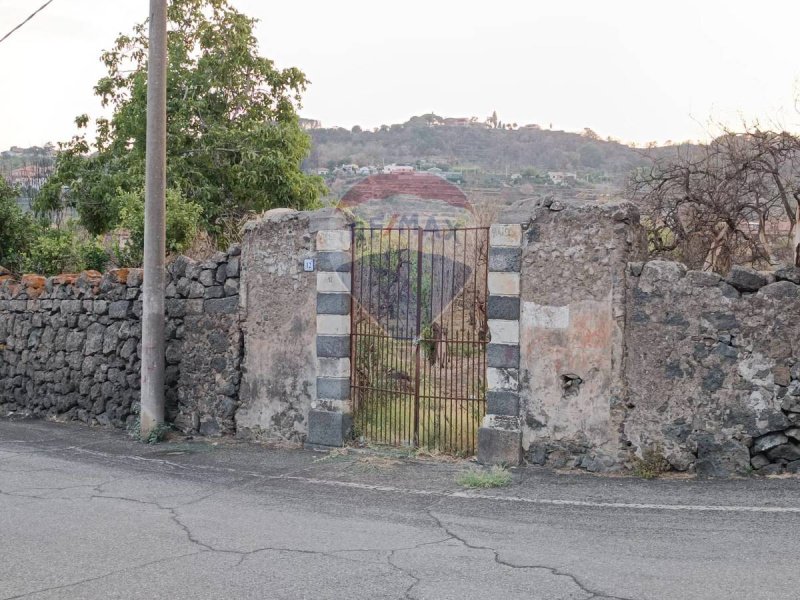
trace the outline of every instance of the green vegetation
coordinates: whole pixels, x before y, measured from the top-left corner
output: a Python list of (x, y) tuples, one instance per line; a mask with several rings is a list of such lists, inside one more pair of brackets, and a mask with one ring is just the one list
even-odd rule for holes
[(88, 269), (102, 271), (108, 260), (108, 256), (99, 244), (79, 230), (74, 222), (68, 222), (64, 227), (60, 228), (43, 227), (40, 232), (30, 245), (24, 263), (24, 271), (49, 275), (61, 273), (74, 273)]
[(15, 272), (23, 270), (25, 260), (31, 244), (36, 238), (40, 230), (39, 224), (29, 215), (23, 214), (16, 201), (16, 190), (8, 185), (4, 179), (0, 176), (0, 265)]
[[(310, 138), (299, 125), (297, 111), (308, 81), (297, 68), (277, 69), (272, 61), (259, 55), (253, 29), (255, 21), (234, 9), (226, 0), (174, 0), (168, 7), (168, 45), (169, 63), (167, 100), (168, 238), (169, 251), (180, 251), (189, 246), (198, 230), (205, 230), (220, 243), (230, 242), (230, 223), (238, 224), (248, 212), (286, 206), (302, 209), (315, 207), (324, 188), (321, 178), (305, 174), (300, 167), (310, 148)], [(100, 56), (107, 72), (93, 89), (112, 117), (95, 119), (96, 139), (87, 139), (90, 118), (85, 114), (75, 118), (80, 133), (60, 148), (55, 171), (35, 200), (35, 209), (41, 214), (57, 212), (66, 204), (76, 207), (82, 227), (95, 236), (123, 227), (131, 231), (132, 245), (117, 257), (130, 265), (138, 262), (141, 249), (142, 193), (145, 167), (147, 26), (140, 22), (130, 34), (118, 36), (113, 47)]]
[(469, 488), (495, 488), (508, 486), (512, 481), (512, 475), (506, 468), (499, 466), (494, 466), (486, 470), (471, 469), (458, 475), (456, 480), (459, 485)]
[(67, 221), (61, 228), (50, 227), (47, 223), (29, 214), (24, 214), (16, 203), (17, 193), (0, 177), (0, 265), (15, 273), (32, 272), (48, 275), (65, 272), (75, 272), (87, 269), (102, 270), (109, 258), (101, 246), (90, 236), (81, 231), (74, 222)]
[[(166, 196), (166, 218), (167, 250), (171, 253), (180, 253), (185, 251), (191, 244), (198, 232), (202, 210), (199, 204), (187, 200), (178, 190), (168, 189)], [(119, 225), (130, 232), (130, 240), (126, 246), (115, 251), (119, 263), (126, 266), (138, 266), (142, 264), (144, 245), (144, 193), (140, 190), (123, 194), (119, 198)]]
[(642, 458), (634, 458), (633, 472), (635, 476), (645, 479), (653, 479), (671, 470), (671, 466), (664, 456), (660, 447), (656, 446), (644, 450), (642, 454)]
[(172, 426), (167, 423), (161, 423), (156, 425), (147, 436), (142, 436), (141, 431), (141, 426), (140, 407), (137, 403), (132, 406), (131, 412), (137, 416), (129, 423), (126, 429), (128, 436), (137, 441), (148, 444), (155, 444), (159, 443), (165, 439), (168, 433), (172, 430)]

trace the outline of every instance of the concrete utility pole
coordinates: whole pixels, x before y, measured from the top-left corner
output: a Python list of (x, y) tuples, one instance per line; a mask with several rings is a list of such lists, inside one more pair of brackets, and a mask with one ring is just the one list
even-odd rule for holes
[(141, 434), (144, 438), (159, 424), (164, 422), (165, 319), (164, 314), (165, 279), (165, 202), (166, 180), (166, 75), (167, 69), (166, 16), (167, 0), (150, 0), (149, 43), (147, 100), (146, 177), (142, 339), (141, 386)]

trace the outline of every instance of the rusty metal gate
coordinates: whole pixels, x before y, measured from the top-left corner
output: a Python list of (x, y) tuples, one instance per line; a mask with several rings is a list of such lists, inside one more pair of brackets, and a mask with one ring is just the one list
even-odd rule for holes
[(487, 323), (488, 228), (425, 229), (421, 228), (354, 228), (352, 232), (351, 381), (355, 435), (371, 443), (421, 447), (464, 456), (474, 455), (477, 445), (477, 432), (485, 412)]

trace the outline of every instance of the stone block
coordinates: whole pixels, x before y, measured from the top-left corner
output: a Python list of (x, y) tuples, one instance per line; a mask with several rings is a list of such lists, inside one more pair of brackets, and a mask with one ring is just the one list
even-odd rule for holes
[(317, 272), (317, 291), (323, 293), (349, 293), (351, 290), (351, 275), (348, 273), (337, 273), (331, 272), (327, 273)]
[[(111, 318), (125, 319), (129, 316), (132, 306), (131, 302), (127, 300), (118, 300), (111, 303), (108, 308), (108, 313)], [(62, 302), (62, 308), (65, 303), (67, 302)]]
[(502, 296), (490, 295), (488, 301), (487, 315), (488, 319), (494, 319), (517, 320), (520, 318), (520, 298), (517, 296)]
[(494, 224), (490, 226), (490, 237), (489, 242), (490, 246), (501, 247), (516, 247), (521, 246), (522, 238), (522, 229), (520, 224)]
[(774, 274), (778, 281), (789, 281), (797, 285), (800, 285), (800, 267), (789, 266), (777, 270)]
[(517, 320), (511, 320), (489, 319), (488, 324), (491, 336), (491, 342), (497, 344), (519, 344), (520, 336), (520, 322)]
[(717, 441), (710, 436), (704, 435), (697, 440), (697, 460), (695, 464), (695, 469), (698, 476), (705, 477), (729, 477), (733, 475), (747, 475), (750, 471), (750, 453), (747, 447), (735, 440)]
[(214, 286), (207, 287), (205, 293), (205, 299), (212, 299), (224, 297), (225, 295), (223, 286), (219, 285), (212, 285)]
[(326, 358), (322, 357), (317, 359), (317, 374), (321, 377), (346, 378), (350, 376), (351, 366), (349, 358)]
[(327, 358), (350, 358), (350, 336), (333, 336), (321, 335), (316, 338), (317, 354), (318, 357)]
[(348, 413), (317, 410), (311, 409), (308, 414), (308, 435), (306, 441), (307, 445), (317, 446), (342, 447), (349, 435), (352, 425), (352, 418)]
[(238, 296), (232, 296), (232, 297), (204, 300), (204, 312), (211, 314), (232, 314), (238, 311), (239, 300)]
[(322, 230), (317, 232), (316, 237), (316, 249), (318, 252), (339, 251), (349, 251), (351, 247), (351, 231), (343, 229), (341, 230)]
[(342, 315), (348, 315), (350, 312), (351, 298), (349, 293), (317, 293), (317, 314)]
[(332, 207), (327, 207), (308, 213), (309, 218), (309, 232), (315, 233), (321, 230), (336, 230), (348, 228), (348, 220), (345, 214), (339, 209)]
[(207, 287), (214, 285), (215, 281), (215, 270), (205, 269), (200, 273), (199, 280), (200, 283)]
[(488, 255), (488, 270), (492, 272), (519, 272), (521, 268), (521, 257), (522, 251), (520, 247), (490, 247)]
[(725, 281), (740, 292), (755, 292), (768, 283), (766, 278), (757, 271), (746, 267), (738, 266), (733, 266)]
[(488, 391), (486, 395), (486, 413), (496, 415), (519, 416), (519, 397), (516, 392), (502, 391)]
[(478, 433), (478, 448), (477, 459), (480, 464), (489, 465), (506, 465), (511, 466), (520, 465), (522, 458), (522, 430), (506, 429), (499, 429), (487, 427), (480, 427)]
[(488, 288), (490, 295), (511, 296), (519, 296), (520, 292), (520, 273), (492, 272), (488, 272)]
[(494, 391), (518, 391), (519, 369), (499, 368), (487, 367), (487, 390)]
[(223, 287), (225, 296), (234, 296), (238, 294), (239, 290), (240, 280), (237, 278), (230, 278), (226, 279)]
[(341, 378), (317, 377), (317, 399), (322, 400), (348, 400), (350, 397), (350, 378)]
[(240, 271), (240, 256), (235, 256), (230, 258), (226, 266), (226, 274), (228, 278), (239, 277)]
[(797, 298), (800, 298), (800, 287), (791, 282), (784, 280), (769, 284), (759, 289), (758, 294), (761, 296), (767, 297), (782, 301), (790, 301)]
[(351, 272), (351, 255), (347, 252), (318, 252), (316, 260), (316, 269), (320, 272)]
[(753, 453), (761, 453), (786, 443), (789, 441), (785, 434), (777, 432), (775, 433), (771, 433), (757, 438), (754, 442), (752, 450)]
[(317, 335), (346, 335), (350, 333), (350, 315), (345, 315), (317, 314)]
[(510, 368), (518, 369), (520, 361), (520, 346), (515, 344), (510, 344), (490, 343), (487, 347), (487, 367)]

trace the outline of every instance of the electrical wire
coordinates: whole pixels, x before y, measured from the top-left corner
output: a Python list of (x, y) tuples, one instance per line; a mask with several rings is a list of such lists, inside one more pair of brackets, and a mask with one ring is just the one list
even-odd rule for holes
[(50, 4), (54, 0), (48, 0), (24, 20), (12, 29), (1, 38), (0, 39), (0, 44), (4, 41), (33, 18), (40, 12)]

